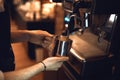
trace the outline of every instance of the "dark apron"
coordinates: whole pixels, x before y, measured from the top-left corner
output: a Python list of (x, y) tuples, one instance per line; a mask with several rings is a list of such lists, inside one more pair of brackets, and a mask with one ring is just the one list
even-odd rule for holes
[(14, 55), (11, 47), (11, 43), (10, 39), (11, 41), (10, 36), (10, 19), (8, 7), (6, 2), (4, 2), (4, 6), (5, 10), (4, 12), (0, 12), (0, 70), (4, 72), (9, 71), (11, 71), (15, 69), (14, 59)]

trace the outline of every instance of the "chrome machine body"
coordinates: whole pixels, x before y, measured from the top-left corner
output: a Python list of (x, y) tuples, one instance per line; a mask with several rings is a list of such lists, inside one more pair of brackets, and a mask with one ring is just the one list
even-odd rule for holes
[[(72, 46), (68, 55), (70, 58), (71, 59), (67, 62), (65, 62), (63, 67), (66, 74), (68, 78), (68, 80), (111, 80), (112, 78), (112, 73), (113, 59), (114, 54), (111, 54), (112, 50), (111, 49), (112, 44), (114, 44), (113, 35), (114, 35), (116, 26), (119, 21), (118, 20), (119, 13), (120, 11), (120, 7), (117, 7), (119, 4), (118, 0), (112, 1), (114, 0), (60, 0), (58, 1), (63, 3), (64, 15), (64, 22), (65, 30), (66, 28), (69, 32), (69, 37), (72, 41)], [(58, 0), (53, 0), (56, 1)]]

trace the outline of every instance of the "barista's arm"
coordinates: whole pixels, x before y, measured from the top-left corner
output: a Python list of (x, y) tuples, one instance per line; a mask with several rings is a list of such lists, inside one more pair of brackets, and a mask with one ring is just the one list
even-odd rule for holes
[(19, 70), (15, 71), (7, 72), (4, 73), (4, 80), (28, 80), (32, 77), (44, 70), (43, 64), (41, 63), (39, 63), (35, 65), (30, 67)]
[(35, 44), (41, 45), (45, 44), (43, 45), (47, 45), (51, 43), (52, 39), (52, 36), (54, 36), (46, 31), (40, 30), (16, 30), (18, 31), (11, 32), (11, 41), (12, 43), (17, 42), (22, 42), (20, 41), (24, 42), (22, 41), (28, 41)]
[[(66, 57), (50, 57), (48, 58), (42, 61), (44, 62), (42, 64), (41, 62), (30, 67), (25, 68), (17, 71), (5, 72), (4, 75), (4, 80), (29, 80), (29, 79), (42, 71), (47, 70), (45, 71), (54, 70), (56, 71), (57, 70), (62, 66), (63, 62), (68, 60), (70, 58)], [(1, 80), (1, 76), (0, 79)]]
[(26, 41), (30, 40), (29, 39), (29, 31), (27, 30), (19, 30), (11, 32), (11, 43), (21, 42)]

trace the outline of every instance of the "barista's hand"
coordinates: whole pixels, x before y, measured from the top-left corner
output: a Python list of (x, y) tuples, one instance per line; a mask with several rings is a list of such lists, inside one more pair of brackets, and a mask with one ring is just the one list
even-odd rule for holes
[(70, 58), (66, 57), (50, 57), (46, 59), (42, 62), (46, 65), (46, 70), (57, 70), (62, 66), (63, 62), (68, 60)]
[(29, 30), (30, 37), (29, 38), (29, 42), (39, 45), (43, 46), (44, 48), (48, 48), (52, 41), (53, 37), (54, 36), (46, 31), (40, 30), (31, 30), (30, 32)]

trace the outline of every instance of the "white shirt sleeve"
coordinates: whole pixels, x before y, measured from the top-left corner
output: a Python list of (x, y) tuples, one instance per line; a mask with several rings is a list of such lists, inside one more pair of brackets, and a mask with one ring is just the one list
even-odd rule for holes
[(0, 71), (0, 80), (4, 80), (4, 75), (2, 71)]

